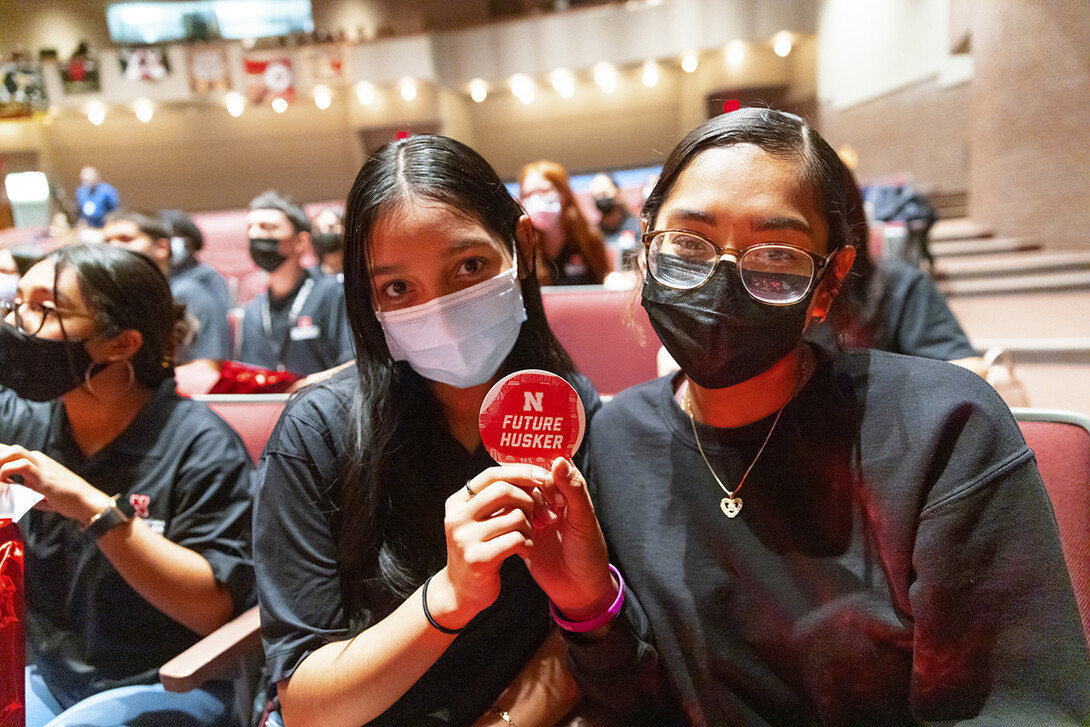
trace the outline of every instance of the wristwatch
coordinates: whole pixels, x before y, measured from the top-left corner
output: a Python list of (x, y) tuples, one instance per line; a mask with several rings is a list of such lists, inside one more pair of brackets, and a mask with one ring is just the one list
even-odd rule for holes
[(90, 540), (95, 541), (108, 531), (116, 527), (130, 522), (131, 516), (122, 511), (118, 504), (119, 495), (115, 495), (110, 498), (109, 503), (94, 515), (90, 519), (82, 528), (82, 533)]

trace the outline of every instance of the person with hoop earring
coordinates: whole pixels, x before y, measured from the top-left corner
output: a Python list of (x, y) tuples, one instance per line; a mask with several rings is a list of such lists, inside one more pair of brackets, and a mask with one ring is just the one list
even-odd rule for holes
[(253, 571), (249, 555), (251, 462), (243, 443), (230, 427), (203, 404), (177, 396), (173, 375), (178, 326), (185, 312), (173, 302), (166, 279), (153, 262), (141, 254), (97, 243), (62, 247), (31, 267), (19, 282), (15, 298), (0, 309), (0, 496), (14, 483), (32, 489), (46, 498), (18, 522), (25, 536), (26, 726), (144, 724), (220, 725), (228, 720), (234, 703), (229, 682), (214, 683), (185, 694), (166, 693), (158, 682), (157, 667), (243, 611), (253, 600)]

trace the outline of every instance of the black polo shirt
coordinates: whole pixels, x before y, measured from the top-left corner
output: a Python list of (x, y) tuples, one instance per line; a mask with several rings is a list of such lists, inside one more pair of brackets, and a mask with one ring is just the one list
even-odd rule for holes
[(319, 372), (351, 360), (354, 356), (350, 330), (346, 319), (344, 289), (334, 276), (317, 275), (304, 271), (292, 293), (281, 299), (270, 298), (268, 290), (259, 294), (244, 306), (237, 357), (239, 361), (273, 370), (284, 370), (303, 375)]
[[(127, 429), (102, 451), (86, 458), (74, 440), (63, 405), (58, 402), (39, 404), (21, 400), (8, 390), (0, 388), (0, 442), (43, 452), (108, 495), (121, 494), (152, 529), (174, 542), (195, 551), (208, 561), (216, 578), (230, 590), (236, 614), (252, 603), (254, 583), (249, 549), (251, 461), (239, 436), (204, 404), (177, 396), (173, 380), (164, 381)], [(158, 667), (198, 640), (198, 635), (163, 614), (132, 589), (94, 543), (81, 536), (79, 524), (57, 514), (32, 510), (19, 523), (26, 537), (25, 576), (28, 663), (35, 663), (53, 693), (65, 708), (93, 694), (116, 687), (156, 682)]]

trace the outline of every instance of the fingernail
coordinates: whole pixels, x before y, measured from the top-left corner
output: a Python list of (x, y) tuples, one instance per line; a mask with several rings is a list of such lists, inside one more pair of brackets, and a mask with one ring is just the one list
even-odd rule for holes
[(571, 474), (571, 465), (566, 458), (557, 458), (560, 464), (555, 466), (558, 475), (565, 477)]
[(549, 471), (539, 468), (534, 468), (531, 472), (531, 476), (532, 480), (538, 483), (544, 483), (549, 475)]

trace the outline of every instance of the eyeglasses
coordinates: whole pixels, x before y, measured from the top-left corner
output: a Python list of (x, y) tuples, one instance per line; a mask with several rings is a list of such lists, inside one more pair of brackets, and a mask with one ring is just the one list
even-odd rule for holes
[(699, 233), (681, 230), (663, 230), (645, 233), (642, 238), (647, 251), (647, 264), (649, 272), (656, 281), (668, 287), (684, 290), (694, 289), (704, 284), (712, 275), (720, 257), (726, 255), (734, 260), (742, 283), (748, 294), (756, 300), (771, 305), (791, 305), (803, 299), (812, 288), (819, 272), (825, 269), (832, 254), (824, 257), (802, 248), (784, 243), (764, 243), (751, 246), (742, 251), (721, 247)]
[(38, 334), (43, 327), (47, 317), (52, 313), (60, 320), (62, 316), (89, 318), (94, 318), (90, 314), (70, 309), (61, 308), (49, 301), (12, 301), (0, 300), (0, 319), (6, 319), (9, 315), (13, 316), (15, 327), (25, 334), (33, 336)]

